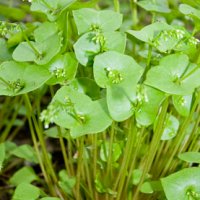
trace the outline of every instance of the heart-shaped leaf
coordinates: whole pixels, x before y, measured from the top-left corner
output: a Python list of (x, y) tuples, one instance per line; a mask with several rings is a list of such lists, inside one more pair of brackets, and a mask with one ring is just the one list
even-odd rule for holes
[(168, 200), (180, 200), (195, 199), (199, 199), (200, 195), (200, 168), (187, 168), (170, 175), (164, 178), (161, 178), (161, 182), (164, 189), (165, 194)]
[(130, 117), (133, 113), (133, 103), (136, 99), (136, 93), (137, 83), (141, 76), (143, 71), (142, 67), (138, 65), (132, 57), (118, 53), (113, 51), (109, 51), (99, 55), (95, 57), (94, 64), (94, 76), (95, 80), (99, 86), (103, 88), (107, 88), (107, 102), (109, 111), (113, 119), (117, 121), (122, 121)]
[(175, 108), (179, 114), (185, 117), (187, 117), (189, 115), (191, 107), (192, 101), (192, 95), (182, 96), (173, 95), (173, 103)]
[(16, 186), (22, 183), (31, 183), (31, 182), (39, 179), (37, 175), (35, 173), (33, 169), (33, 168), (26, 166), (20, 169), (16, 172), (14, 174), (10, 179), (9, 181), (11, 184)]
[(19, 63), (12, 61), (8, 61), (3, 63), (0, 65), (0, 86), (1, 84), (0, 90), (0, 94), (2, 95), (15, 96), (20, 94), (24, 94), (29, 92), (35, 90), (43, 85), (51, 76), (51, 75), (46, 68), (35, 65), (31, 65), (26, 63)]
[(169, 9), (168, 2), (167, 0), (142, 0), (137, 3), (137, 4), (144, 9), (148, 11), (150, 11), (162, 13), (168, 13), (172, 10)]
[(108, 50), (112, 50), (117, 51), (123, 53), (125, 49), (126, 42), (126, 38), (125, 34), (118, 32), (108, 32), (100, 33), (94, 32), (90, 32), (81, 36), (78, 40), (74, 45), (74, 49), (75, 51), (76, 57), (81, 64), (85, 66), (90, 66), (93, 64), (93, 60), (96, 55), (103, 52)]
[(187, 95), (192, 94), (195, 88), (200, 86), (200, 81), (199, 77), (200, 75), (200, 71), (199, 67), (194, 64), (190, 64), (187, 55), (183, 54), (174, 54), (165, 57), (161, 59), (160, 64), (161, 65), (151, 68), (147, 74), (147, 78), (145, 82), (146, 84), (161, 90), (165, 92), (170, 94), (183, 95)]
[(35, 151), (30, 145), (26, 144), (22, 145), (18, 147), (17, 147), (13, 150), (12, 150), (11, 154), (23, 159), (25, 159), (27, 161), (35, 163), (38, 163), (38, 159)]
[[(52, 100), (52, 102), (46, 112), (43, 111), (43, 119), (50, 122), (54, 122), (58, 125), (65, 128), (70, 129), (72, 137), (78, 137), (82, 135), (96, 133), (104, 131), (112, 122), (111, 118), (109, 117), (106, 104), (105, 99), (101, 99), (96, 101), (92, 101), (88, 96), (75, 90), (70, 87), (63, 86), (62, 88), (58, 90), (56, 94)], [(96, 123), (98, 120), (98, 124)]]
[(109, 10), (99, 11), (95, 11), (97, 10), (86, 8), (82, 8), (84, 9), (74, 10), (73, 13), (74, 18), (78, 31), (78, 33), (81, 34), (91, 31), (99, 30), (104, 32), (105, 31), (114, 31), (121, 27), (122, 21), (122, 15), (116, 12)]
[(46, 83), (51, 85), (58, 84), (58, 83), (63, 85), (74, 79), (75, 76), (77, 71), (78, 63), (73, 53), (67, 53), (63, 55), (59, 55), (52, 60), (48, 65), (48, 66), (50, 73), (54, 76)]

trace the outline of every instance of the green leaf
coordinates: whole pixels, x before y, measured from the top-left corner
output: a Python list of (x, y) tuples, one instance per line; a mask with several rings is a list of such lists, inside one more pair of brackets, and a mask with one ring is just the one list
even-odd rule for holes
[[(132, 173), (132, 184), (134, 185), (138, 185), (141, 179), (143, 172), (141, 169), (134, 169)], [(151, 177), (150, 176), (149, 174), (148, 174), (145, 175), (145, 180)]]
[[(110, 147), (110, 143), (108, 142), (104, 142), (101, 144), (100, 151), (100, 157), (102, 161), (107, 162), (109, 157)], [(119, 158), (121, 156), (122, 152), (120, 145), (120, 144), (117, 143), (113, 143), (111, 149), (112, 147), (112, 154), (111, 158), (112, 162), (116, 162)]]
[(70, 85), (76, 90), (81, 93), (88, 95), (88, 96), (93, 99), (91, 100), (96, 100), (100, 98), (101, 94), (100, 93), (100, 88), (93, 79), (91, 79), (84, 77), (80, 77), (82, 78), (77, 78), (72, 81)]
[(171, 51), (175, 51), (189, 53), (194, 51), (198, 48), (196, 47), (199, 42), (199, 40), (195, 38), (188, 32), (182, 27), (174, 27), (167, 24), (163, 22), (156, 22), (154, 23), (149, 25), (138, 31), (131, 30), (127, 31), (130, 34), (140, 40), (149, 44), (154, 47), (159, 51), (163, 53), (168, 53)]
[(42, 0), (44, 1), (38, 0), (34, 0), (33, 2), (32, 0), (31, 11), (35, 11), (40, 12), (46, 14), (48, 18), (50, 21), (54, 21), (61, 15), (63, 11), (73, 4), (76, 0), (53, 0), (55, 1), (49, 0)]
[(179, 114), (185, 117), (187, 117), (189, 115), (191, 107), (192, 101), (192, 95), (182, 96), (173, 95), (173, 103), (175, 108)]
[[(52, 127), (44, 131), (44, 133), (47, 137), (54, 138), (60, 138), (60, 134), (58, 130), (58, 127)], [(61, 129), (61, 135), (62, 137), (67, 139), (69, 134), (67, 130), (63, 129)]]
[(147, 181), (149, 182), (144, 182), (142, 185), (140, 190), (142, 193), (151, 194), (154, 192), (158, 191), (162, 191), (162, 189), (163, 191), (162, 186), (160, 181)]
[(95, 57), (94, 66), (94, 77), (96, 82), (99, 86), (103, 88), (107, 88), (107, 102), (109, 111), (113, 119), (117, 121), (122, 121), (130, 117), (133, 113), (133, 103), (136, 99), (136, 91), (137, 83), (141, 76), (143, 71), (142, 67), (138, 65), (132, 57), (115, 52), (110, 51), (99, 55)]
[(31, 41), (29, 43), (27, 42), (22, 42), (17, 46), (12, 55), (14, 60), (21, 62), (33, 61), (39, 65), (43, 65), (47, 63), (60, 51), (62, 38), (60, 33), (58, 33), (58, 29), (55, 23), (46, 22), (42, 24), (34, 31), (35, 42)]
[(55, 23), (47, 22), (45, 22), (41, 24), (40, 25), (34, 32), (34, 36), (36, 41), (38, 42), (42, 42), (46, 40), (48, 39), (46, 38), (48, 38), (56, 34), (57, 34), (58, 30), (57, 24)]
[(72, 190), (74, 187), (76, 183), (76, 178), (74, 177), (69, 177), (66, 171), (67, 170), (61, 170), (59, 173), (59, 181), (58, 183), (59, 185), (66, 194), (72, 194)]
[[(164, 189), (165, 194), (168, 200), (183, 200), (194, 199), (199, 199), (200, 193), (200, 168), (187, 168), (170, 175), (164, 178), (161, 178), (161, 182)], [(199, 196), (197, 197), (195, 198), (195, 196)]]
[(122, 23), (122, 15), (116, 12), (109, 10), (97, 11), (93, 9), (86, 8), (82, 8), (84, 9), (74, 10), (73, 13), (74, 18), (78, 31), (78, 33), (81, 34), (98, 29), (101, 31), (114, 31), (120, 28), (120, 27)]
[(19, 63), (12, 61), (8, 61), (3, 63), (0, 65), (0, 95), (16, 96), (17, 95), (24, 94), (37, 89), (43, 85), (51, 76), (47, 69), (43, 67), (40, 67), (36, 65), (32, 65), (27, 63)]
[(49, 80), (48, 79), (47, 84), (53, 85), (57, 84), (61, 84), (63, 85), (68, 83), (72, 80), (73, 80), (75, 76), (77, 71), (78, 63), (73, 53), (67, 53), (63, 55), (59, 55), (52, 60), (48, 65), (49, 70), (53, 77)]
[(116, 32), (108, 32), (100, 33), (90, 32), (81, 36), (78, 40), (74, 45), (74, 49), (75, 51), (76, 57), (81, 64), (85, 66), (89, 66), (93, 64), (93, 60), (96, 55), (104, 51), (112, 50), (123, 53), (125, 49), (126, 41), (126, 37), (124, 33)]
[(39, 198), (41, 191), (40, 193), (40, 189), (30, 184), (26, 183), (22, 183), (18, 185), (16, 189), (12, 198), (12, 200), (34, 200), (38, 199), (38, 196)]
[(38, 163), (38, 161), (36, 153), (33, 148), (29, 145), (27, 144), (23, 144), (25, 145), (22, 145), (18, 147), (17, 147), (11, 152), (13, 156), (14, 155), (18, 157), (26, 160), (27, 161), (34, 163)]
[(14, 174), (10, 179), (9, 181), (11, 184), (16, 186), (22, 183), (30, 183), (34, 181), (39, 179), (37, 175), (36, 175), (34, 171), (31, 167), (26, 166), (22, 168), (21, 168), (16, 172)]
[(175, 137), (177, 133), (179, 126), (179, 122), (177, 118), (172, 115), (168, 114), (167, 114), (165, 122), (164, 130), (161, 137), (161, 140), (169, 140)]
[(185, 152), (178, 155), (179, 160), (180, 159), (187, 162), (192, 163), (200, 163), (200, 152)]
[(161, 31), (169, 30), (173, 30), (174, 28), (166, 23), (164, 22), (155, 22), (155, 23), (145, 26), (145, 27), (138, 31), (132, 30), (127, 31), (127, 33), (129, 33), (131, 35), (144, 42), (151, 43), (154, 39), (154, 38), (158, 36)]
[(196, 9), (189, 5), (185, 4), (180, 4), (179, 7), (179, 11), (185, 15), (188, 15), (193, 18), (196, 19), (200, 20), (200, 11), (197, 9)]
[(172, 10), (169, 9), (168, 2), (167, 0), (142, 0), (137, 3), (137, 4), (144, 9), (148, 11), (150, 11), (162, 13), (168, 13)]
[[(112, 122), (111, 117), (108, 115), (107, 106), (104, 98), (96, 101), (92, 101), (89, 97), (84, 94), (79, 92), (71, 87), (65, 87), (65, 86), (58, 90), (52, 101), (51, 105), (52, 107), (50, 116), (53, 115), (53, 122), (62, 127), (70, 129), (72, 137), (78, 137), (82, 135), (96, 133), (104, 131)], [(96, 123), (98, 120), (98, 124)]]
[(11, 54), (8, 49), (6, 42), (3, 38), (0, 38), (0, 50), (1, 48), (0, 55), (0, 63), (4, 61), (11, 60), (12, 57)]
[(190, 64), (189, 62), (189, 58), (184, 54), (172, 54), (161, 59), (160, 64), (159, 66), (153, 67), (148, 71), (147, 76), (145, 83), (146, 84), (161, 90), (165, 92), (170, 94), (183, 95), (187, 95), (192, 94), (195, 88), (200, 86), (200, 81), (199, 77), (200, 75), (200, 71), (199, 67), (194, 64)]
[(136, 109), (136, 117), (137, 123), (141, 124), (139, 125), (147, 126), (151, 125), (154, 121), (155, 120), (158, 113), (159, 107), (161, 103), (164, 99), (165, 98), (165, 94), (162, 92), (154, 88), (144, 85), (141, 90), (139, 94), (137, 95), (139, 100), (138, 105)]

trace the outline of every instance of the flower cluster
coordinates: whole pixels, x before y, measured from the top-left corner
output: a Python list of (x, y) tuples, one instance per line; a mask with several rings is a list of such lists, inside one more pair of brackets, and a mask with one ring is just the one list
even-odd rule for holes
[(108, 79), (112, 82), (110, 83), (116, 84), (120, 83), (123, 79), (122, 75), (118, 70), (114, 70), (110, 68), (107, 68), (105, 69), (106, 71)]

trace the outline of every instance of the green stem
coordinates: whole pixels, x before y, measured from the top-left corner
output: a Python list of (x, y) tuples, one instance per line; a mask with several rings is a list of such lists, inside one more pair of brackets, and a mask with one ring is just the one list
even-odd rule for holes
[(24, 38), (28, 44), (34, 52), (38, 58), (42, 56), (42, 55), (34, 46), (29, 40), (26, 34), (23, 30), (24, 29), (20, 26), (21, 31)]
[(111, 172), (111, 178), (112, 176), (112, 154), (113, 156), (112, 152), (113, 148), (113, 143), (115, 132), (115, 124), (114, 121), (111, 127), (110, 134), (109, 150), (108, 155), (107, 168), (107, 172), (106, 177), (109, 177), (109, 173)]
[[(136, 127), (133, 119), (130, 119), (128, 129), (127, 147), (126, 149), (127, 151), (123, 154), (125, 155), (124, 158), (125, 158), (124, 162), (124, 166), (122, 170), (122, 172), (119, 183), (117, 190), (117, 200), (123, 199), (122, 198), (122, 192), (125, 185), (126, 175), (127, 177), (127, 171), (130, 161), (133, 151), (135, 142), (136, 140)], [(127, 192), (128, 191), (123, 192), (126, 194)]]
[(168, 103), (168, 98), (166, 98), (162, 106), (161, 111), (158, 117), (158, 122), (155, 129), (148, 153), (148, 154), (143, 171), (140, 181), (136, 189), (135, 193), (133, 197), (133, 200), (137, 200), (138, 199), (138, 195), (142, 184), (146, 175), (149, 171), (153, 161), (159, 145), (160, 139), (162, 135), (164, 127), (165, 117), (166, 119), (167, 110), (169, 102)]
[(139, 20), (138, 20), (137, 5), (137, 0), (130, 0), (130, 5), (132, 13), (133, 26), (136, 26), (138, 24)]
[(167, 172), (170, 167), (172, 161), (180, 146), (180, 145), (182, 142), (185, 136), (185, 132), (188, 126), (189, 125), (194, 113), (197, 106), (199, 102), (200, 98), (200, 94), (199, 92), (194, 102), (189, 116), (185, 120), (183, 123), (183, 125), (181, 126), (177, 135), (178, 135), (174, 141), (173, 145), (171, 146), (172, 152), (169, 152), (169, 155), (167, 157), (167, 163), (165, 163), (163, 170), (161, 174), (161, 176), (164, 176)]
[(120, 5), (119, 0), (113, 0), (114, 4), (114, 7), (116, 12), (120, 12)]
[(46, 172), (44, 164), (42, 158), (40, 154), (40, 150), (39, 150), (36, 137), (31, 118), (31, 108), (29, 103), (30, 102), (25, 99), (27, 98), (24, 98), (27, 112), (28, 121), (31, 135), (34, 146), (37, 156), (39, 163), (41, 169), (45, 180), (47, 184), (51, 194), (52, 194), (54, 197), (55, 193), (51, 179), (48, 173)]
[(32, 113), (32, 108), (30, 100), (27, 94), (25, 94), (24, 97), (24, 99), (27, 105), (28, 105), (29, 111), (31, 113), (31, 117), (33, 121), (34, 126), (36, 130), (36, 131), (41, 147), (44, 157), (44, 160), (47, 167), (48, 172), (52, 178), (55, 184), (57, 184), (57, 178), (53, 168), (52, 164), (50, 160), (50, 158), (48, 154), (44, 139), (43, 134), (43, 133), (40, 129), (38, 125), (37, 121), (33, 112)]
[[(93, 146), (92, 144), (93, 150), (93, 180), (95, 180), (97, 175), (97, 152), (98, 148), (97, 143), (97, 134), (94, 134), (92, 137), (92, 142)], [(94, 185), (94, 190), (95, 200), (96, 200), (100, 199), (98, 198), (98, 194)]]
[[(13, 125), (17, 117), (19, 109), (20, 109), (22, 102), (22, 98), (21, 98), (17, 107), (14, 112), (13, 114), (12, 112), (12, 117), (10, 121), (9, 119), (9, 122), (6, 126), (5, 130), (1, 133), (0, 142), (4, 142), (8, 136)], [(16, 104), (19, 99), (20, 98), (16, 97), (14, 102), (13, 105), (17, 105)]]
[(80, 200), (81, 198), (80, 193), (81, 177), (81, 173), (83, 161), (84, 142), (84, 138), (82, 136), (78, 142), (78, 162), (77, 166), (78, 165), (76, 173), (76, 181), (77, 179), (76, 184), (76, 200)]

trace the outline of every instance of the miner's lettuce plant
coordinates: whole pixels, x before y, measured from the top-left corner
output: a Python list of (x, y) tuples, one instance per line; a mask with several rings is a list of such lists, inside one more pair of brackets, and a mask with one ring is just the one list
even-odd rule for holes
[[(9, 12), (3, 12), (0, 5), (0, 17), (4, 20), (0, 22), (0, 129), (0, 172), (2, 176), (0, 180), (3, 184), (0, 188), (3, 194), (0, 198), (16, 200), (63, 200), (67, 199), (108, 200), (143, 200), (157, 199), (162, 200), (200, 200), (200, 155), (199, 151), (200, 95), (200, 58), (199, 54), (200, 8), (200, 1), (143, 0), (139, 1), (102, 1), (94, 0), (85, 2), (76, 0), (32, 0), (32, 2), (20, 2), (23, 6), (19, 9), (3, 5)], [(16, 15), (11, 15), (12, 10)]]

